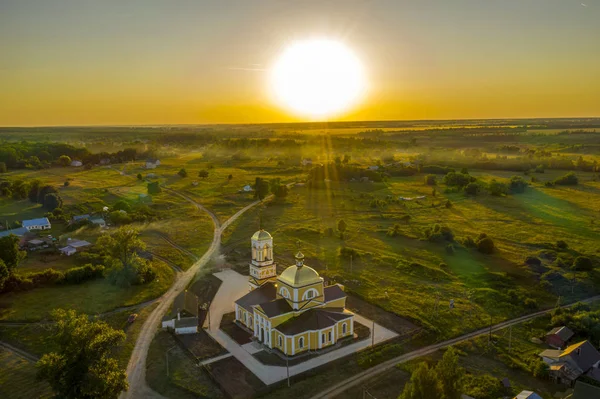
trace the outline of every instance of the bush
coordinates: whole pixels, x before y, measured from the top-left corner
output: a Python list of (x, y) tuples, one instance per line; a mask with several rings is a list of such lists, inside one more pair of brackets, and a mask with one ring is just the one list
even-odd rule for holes
[(148, 194), (152, 195), (157, 194), (161, 192), (161, 188), (159, 184), (159, 182), (152, 182), (147, 185)]
[(525, 261), (525, 264), (532, 266), (541, 266), (542, 262), (539, 258), (532, 256), (528, 256)]
[(183, 168), (179, 170), (178, 175), (183, 178), (187, 177), (188, 175), (187, 171), (185, 171), (187, 170)]
[(424, 230), (424, 236), (426, 240), (433, 241), (444, 241), (442, 240), (450, 241), (454, 241), (454, 235), (451, 229), (446, 226), (442, 226), (438, 224), (433, 224), (435, 225), (429, 227)]
[(577, 185), (578, 183), (578, 179), (577, 175), (573, 172), (569, 172), (563, 176), (558, 178), (554, 180), (554, 184), (559, 185)]
[(64, 187), (68, 187), (70, 184), (70, 183), (68, 180), (64, 182), (63, 185)]
[(425, 176), (425, 184), (428, 185), (432, 186), (436, 185), (437, 181), (436, 175), (432, 174), (429, 174)]
[(568, 244), (563, 240), (558, 240), (556, 243), (556, 248), (561, 249), (559, 250), (564, 250), (568, 248)]
[(349, 259), (351, 256), (356, 259), (360, 257), (360, 253), (356, 250), (352, 248), (346, 247), (340, 247), (339, 250), (339, 254), (340, 258), (347, 259)]
[(474, 182), (468, 183), (464, 190), (467, 195), (470, 195), (475, 196), (480, 190), (480, 188), (478, 184)]
[(477, 242), (477, 248), (479, 252), (486, 254), (492, 254), (494, 251), (494, 243), (492, 239), (488, 237), (485, 237)]
[(457, 187), (461, 188), (465, 186), (474, 180), (471, 176), (465, 174), (459, 173), (451, 172), (445, 175), (444, 180), (445, 184), (450, 187)]
[(86, 281), (102, 277), (104, 272), (104, 266), (100, 265), (95, 266), (91, 264), (86, 264), (85, 266), (68, 269), (64, 274), (64, 283), (69, 284), (79, 284)]
[(575, 270), (580, 271), (590, 271), (594, 269), (593, 261), (589, 258), (584, 256), (579, 256), (574, 260), (572, 268)]
[(132, 209), (131, 208), (131, 207), (127, 202), (123, 200), (118, 200), (113, 206), (113, 210), (118, 211), (122, 210), (128, 213), (130, 213)]
[(472, 248), (476, 247), (476, 244), (475, 239), (474, 241), (472, 237), (464, 237), (462, 241), (462, 245), (468, 248)]
[(491, 195), (495, 196), (499, 196), (506, 195), (508, 192), (508, 187), (505, 183), (499, 182), (494, 179), (489, 183), (488, 188), (489, 190)]
[(520, 176), (514, 176), (510, 179), (509, 188), (512, 193), (523, 193), (528, 185), (528, 183)]

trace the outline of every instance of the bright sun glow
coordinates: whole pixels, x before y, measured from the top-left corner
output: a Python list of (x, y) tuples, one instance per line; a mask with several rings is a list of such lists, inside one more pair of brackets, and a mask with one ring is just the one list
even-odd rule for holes
[(308, 40), (295, 43), (286, 49), (274, 66), (271, 76), (272, 89), (278, 101), (296, 113), (314, 118), (330, 117), (347, 110), (359, 100), (365, 89), (365, 80), (362, 66), (358, 58), (345, 46), (338, 42), (330, 40)]

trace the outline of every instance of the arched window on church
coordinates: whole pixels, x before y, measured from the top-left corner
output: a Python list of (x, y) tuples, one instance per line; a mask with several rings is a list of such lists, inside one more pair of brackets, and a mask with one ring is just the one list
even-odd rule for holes
[(302, 301), (303, 300), (309, 300), (317, 296), (318, 296), (318, 292), (316, 289), (312, 288), (309, 288), (303, 295)]
[(257, 257), (257, 252), (256, 247), (252, 247), (252, 259), (254, 260), (258, 260), (256, 259)]
[(304, 346), (304, 337), (300, 337), (298, 343), (299, 348), (303, 348)]
[(263, 248), (263, 252), (262, 256), (263, 260), (270, 260), (269, 257), (269, 250), (268, 245), (265, 245)]
[(283, 346), (283, 339), (280, 335), (278, 339), (279, 347), (282, 348)]
[(285, 287), (281, 287), (279, 291), (279, 294), (283, 297), (287, 299), (289, 299), (291, 296), (289, 290)]
[(345, 323), (343, 323), (342, 328), (342, 333), (345, 335), (347, 332), (347, 324)]

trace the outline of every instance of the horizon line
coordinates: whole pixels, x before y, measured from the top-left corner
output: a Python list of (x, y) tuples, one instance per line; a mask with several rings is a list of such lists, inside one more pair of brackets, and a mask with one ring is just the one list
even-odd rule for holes
[(0, 129), (15, 129), (38, 128), (71, 128), (94, 127), (98, 128), (105, 127), (157, 127), (180, 126), (254, 126), (277, 125), (326, 124), (335, 124), (350, 123), (357, 124), (364, 123), (421, 122), (438, 122), (461, 121), (512, 121), (535, 120), (564, 120), (573, 119), (577, 120), (590, 119), (596, 119), (600, 120), (600, 116), (565, 116), (561, 117), (509, 117), (487, 118), (463, 118), (449, 119), (445, 118), (441, 119), (391, 119), (369, 120), (349, 120), (315, 121), (266, 122), (228, 123), (225, 122), (205, 123), (161, 123), (139, 124), (95, 124), (73, 125), (64, 125), (60, 124), (54, 125), (12, 125), (0, 126)]

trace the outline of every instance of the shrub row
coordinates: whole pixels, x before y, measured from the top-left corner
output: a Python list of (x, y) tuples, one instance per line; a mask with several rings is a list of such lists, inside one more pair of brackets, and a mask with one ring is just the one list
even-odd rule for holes
[(80, 284), (86, 281), (102, 277), (104, 273), (104, 266), (87, 264), (86, 266), (72, 268), (63, 272), (50, 268), (40, 272), (23, 274), (11, 274), (7, 279), (1, 292), (27, 291), (36, 288), (54, 285), (55, 284)]

